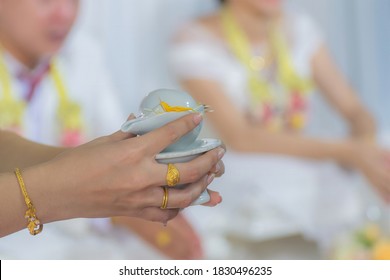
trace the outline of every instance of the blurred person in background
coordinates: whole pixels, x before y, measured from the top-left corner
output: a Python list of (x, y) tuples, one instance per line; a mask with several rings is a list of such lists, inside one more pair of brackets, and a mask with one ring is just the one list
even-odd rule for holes
[[(328, 247), (335, 234), (345, 226), (358, 223), (360, 213), (359, 178), (353, 171), (360, 171), (384, 201), (390, 202), (390, 152), (376, 143), (376, 126), (373, 118), (333, 61), (320, 30), (312, 19), (305, 14), (285, 7), (283, 0), (227, 0), (220, 3), (220, 9), (215, 13), (198, 19), (182, 27), (174, 38), (170, 56), (172, 70), (181, 86), (200, 102), (208, 105), (215, 111), (207, 116), (211, 129), (223, 139), (231, 152), (226, 157), (225, 163), (229, 172), (224, 178), (224, 205), (216, 212), (206, 218), (198, 213), (193, 215), (198, 228), (203, 232), (205, 241), (214, 231), (215, 235), (232, 234), (255, 240), (264, 240), (284, 236), (297, 232), (318, 242), (320, 246)], [(311, 93), (315, 87), (346, 120), (350, 128), (350, 135), (344, 139), (316, 139), (305, 135)]]
[[(94, 138), (114, 132), (125, 119), (98, 46), (84, 34), (76, 34), (65, 44), (77, 17), (80, 1), (76, 0), (19, 0), (0, 0), (0, 128), (13, 131), (30, 139), (41, 143), (66, 147), (79, 145)], [(106, 220), (86, 220), (82, 219), (50, 224), (46, 227), (45, 235), (31, 239), (22, 232), (0, 239), (0, 255), (13, 258), (152, 258), (160, 257), (178, 259), (202, 258), (202, 252), (200, 244), (193, 229), (185, 219), (179, 217), (164, 227), (159, 224), (138, 219), (117, 217), (112, 219), (111, 223)], [(148, 251), (136, 237), (129, 234), (129, 230), (135, 233), (154, 248)], [(25, 250), (27, 247), (36, 249)]]

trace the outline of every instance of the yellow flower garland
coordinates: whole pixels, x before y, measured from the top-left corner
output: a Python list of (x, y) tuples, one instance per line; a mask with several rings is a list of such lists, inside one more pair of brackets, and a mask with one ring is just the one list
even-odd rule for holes
[[(53, 59), (51, 64), (49, 73), (54, 83), (59, 99), (57, 115), (63, 134), (62, 145), (72, 145), (79, 144), (71, 138), (80, 138), (81, 132), (83, 129), (83, 125), (81, 108), (78, 103), (71, 101), (68, 96), (67, 91), (60, 74), (56, 61)], [(23, 124), (23, 117), (25, 112), (26, 104), (25, 100), (18, 100), (12, 96), (11, 76), (4, 61), (2, 53), (0, 51), (0, 81), (2, 88), (0, 99), (0, 128), (5, 128), (21, 132)]]
[[(257, 67), (254, 67), (255, 57), (253, 57), (251, 45), (229, 9), (224, 8), (221, 15), (223, 29), (230, 47), (232, 51), (238, 59), (245, 67), (248, 73), (248, 88), (251, 94), (252, 107), (255, 107), (259, 104), (272, 104), (274, 101), (271, 87), (267, 81), (260, 77)], [(284, 88), (290, 92), (296, 92), (303, 96), (313, 88), (312, 82), (299, 76), (294, 69), (287, 43), (281, 31), (274, 28), (270, 35), (270, 46), (275, 56), (277, 66), (277, 77), (278, 81)], [(290, 117), (289, 122), (294, 129), (301, 129), (304, 125), (304, 117), (297, 113)], [(256, 64), (265, 62), (258, 60)]]

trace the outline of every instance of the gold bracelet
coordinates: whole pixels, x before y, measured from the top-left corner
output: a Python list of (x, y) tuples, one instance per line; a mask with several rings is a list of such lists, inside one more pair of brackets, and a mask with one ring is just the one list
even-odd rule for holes
[(28, 223), (27, 227), (31, 235), (36, 235), (43, 231), (43, 226), (40, 222), (40, 221), (36, 215), (36, 210), (32, 202), (27, 193), (23, 179), (19, 168), (16, 168), (14, 172), (16, 176), (23, 195), (24, 197), (25, 202), (28, 208), (25, 214), (25, 218), (27, 219)]

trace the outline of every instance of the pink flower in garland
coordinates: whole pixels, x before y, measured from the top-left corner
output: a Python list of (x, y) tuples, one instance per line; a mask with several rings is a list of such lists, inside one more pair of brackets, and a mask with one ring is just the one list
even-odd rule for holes
[(72, 147), (80, 145), (83, 141), (82, 140), (82, 134), (77, 130), (67, 130), (69, 131), (65, 131), (62, 137), (61, 141), (61, 145), (67, 147)]

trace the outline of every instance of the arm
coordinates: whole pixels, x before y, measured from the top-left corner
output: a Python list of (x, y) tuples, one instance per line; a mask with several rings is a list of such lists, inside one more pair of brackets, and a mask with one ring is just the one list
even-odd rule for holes
[[(184, 189), (169, 188), (168, 209), (160, 209), (164, 190), (160, 187), (166, 185), (167, 165), (156, 163), (155, 156), (165, 148), (196, 127), (201, 122), (201, 117), (195, 114), (190, 114), (161, 128), (139, 137), (132, 137), (120, 131), (108, 136), (104, 136), (79, 147), (69, 149), (46, 162), (23, 169), (22, 173), (27, 191), (36, 209), (37, 216), (43, 224), (54, 221), (82, 217), (99, 217), (130, 216), (155, 221), (166, 222), (176, 216), (180, 209), (188, 207), (207, 187), (214, 177), (210, 173), (218, 164), (224, 153), (221, 147), (205, 154), (190, 162), (175, 164), (180, 171), (180, 183), (189, 185)], [(23, 200), (22, 194), (14, 174), (10, 172), (0, 173), (0, 237), (22, 229), (27, 225), (23, 215), (27, 208)], [(4, 137), (2, 141), (1, 151), (8, 146), (14, 146), (14, 153), (23, 155), (30, 146), (34, 148), (34, 160), (52, 156), (46, 149), (36, 149), (34, 144), (22, 141), (16, 137), (12, 138)], [(211, 199), (207, 206), (214, 206), (222, 201), (218, 193), (209, 191)], [(17, 145), (11, 143), (14, 139), (20, 141)], [(43, 154), (42, 158), (38, 157), (40, 150)], [(9, 134), (2, 132), (1, 136)]]
[(251, 124), (246, 118), (244, 112), (240, 111), (230, 99), (224, 94), (223, 89), (218, 83), (210, 80), (194, 80), (182, 81), (183, 87), (191, 93), (197, 101), (211, 106), (216, 112), (208, 114), (208, 119), (227, 145), (234, 150), (239, 152), (258, 153), (269, 153), (300, 157), (318, 160), (332, 160), (344, 165), (360, 170), (368, 179), (386, 201), (390, 201), (390, 166), (384, 162), (390, 159), (390, 152), (380, 148), (370, 142), (353, 139), (337, 140), (324, 140), (305, 137), (298, 134), (285, 133), (270, 133), (257, 126)]
[(375, 122), (373, 117), (359, 100), (357, 95), (350, 85), (348, 83), (333, 61), (326, 47), (322, 45), (314, 56), (312, 61), (313, 77), (321, 92), (334, 108), (336, 108), (348, 122), (350, 126), (352, 136), (366, 140), (375, 140), (376, 131)]
[(244, 112), (240, 111), (230, 99), (224, 94), (223, 90), (219, 84), (215, 82), (206, 80), (187, 80), (182, 83), (185, 89), (192, 93), (195, 99), (204, 104), (210, 105), (215, 112), (207, 115), (208, 119), (224, 141), (231, 148), (239, 152), (280, 154), (292, 156), (303, 157), (311, 159), (334, 159), (341, 162), (346, 162), (348, 159), (348, 151), (350, 146), (348, 141), (325, 141), (317, 139), (306, 138), (297, 134), (281, 133), (274, 134), (264, 130), (248, 121)]
[[(0, 130), (0, 196), (1, 200), (0, 207), (1, 211), (0, 222), (1, 226), (0, 237), (11, 232), (19, 230), (25, 226), (26, 222), (24, 215), (26, 208), (23, 197), (15, 176), (12, 172), (16, 167), (24, 168), (42, 163), (53, 158), (62, 152), (65, 148), (52, 147), (29, 141), (11, 132)], [(43, 173), (34, 171), (33, 177), (39, 178)], [(46, 184), (42, 183), (38, 185), (44, 189)], [(45, 182), (45, 178), (43, 177), (38, 181)]]
[(32, 142), (20, 137), (13, 133), (1, 130), (0, 131), (0, 147), (3, 147), (0, 150), (0, 172), (11, 171), (17, 167), (22, 168), (38, 164), (39, 163), (47, 161), (53, 158), (65, 150), (65, 148), (53, 147)]

